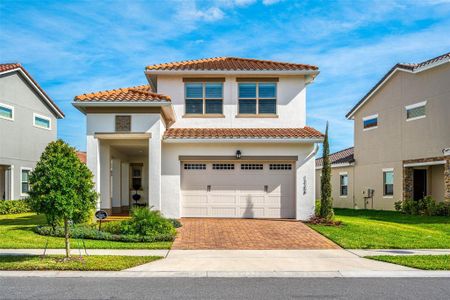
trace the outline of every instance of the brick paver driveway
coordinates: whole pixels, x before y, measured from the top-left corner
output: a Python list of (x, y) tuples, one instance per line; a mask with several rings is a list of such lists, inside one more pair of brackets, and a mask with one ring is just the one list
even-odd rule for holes
[(300, 222), (292, 220), (243, 219), (225, 219), (203, 218), (183, 218), (181, 221), (183, 225), (180, 229), (176, 239), (171, 249), (185, 250), (204, 249), (238, 249), (253, 250), (286, 249), (340, 249), (337, 245)]

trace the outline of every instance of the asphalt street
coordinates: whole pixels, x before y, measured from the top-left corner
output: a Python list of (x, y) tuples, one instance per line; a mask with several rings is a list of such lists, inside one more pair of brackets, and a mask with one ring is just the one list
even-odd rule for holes
[(450, 291), (450, 278), (444, 278), (116, 278), (76, 278), (6, 277), (0, 279), (0, 299), (145, 299), (306, 299), (428, 299), (449, 299)]

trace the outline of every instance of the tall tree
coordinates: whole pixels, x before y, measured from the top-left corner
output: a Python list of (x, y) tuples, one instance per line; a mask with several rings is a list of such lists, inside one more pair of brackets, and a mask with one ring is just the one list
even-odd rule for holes
[(321, 180), (321, 198), (320, 217), (328, 221), (332, 219), (334, 215), (333, 208), (333, 201), (331, 195), (331, 165), (329, 155), (329, 150), (328, 127), (328, 123), (327, 121), (324, 140), (323, 145), (323, 164)]
[(30, 186), (29, 197), (31, 205), (34, 211), (45, 214), (47, 219), (48, 224), (54, 228), (58, 225), (64, 225), (66, 258), (70, 257), (70, 223), (80, 223), (86, 221), (91, 217), (92, 211), (95, 207), (98, 196), (94, 189), (93, 176), (90, 170), (78, 159), (75, 149), (60, 139), (48, 144), (35, 168), (30, 175)]

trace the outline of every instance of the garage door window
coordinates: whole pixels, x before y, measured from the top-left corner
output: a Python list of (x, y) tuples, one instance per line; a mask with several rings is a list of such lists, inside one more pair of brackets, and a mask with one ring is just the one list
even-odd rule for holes
[(241, 164), (241, 170), (263, 170), (263, 164)]
[(270, 170), (291, 170), (292, 168), (292, 164), (270, 164), (269, 167)]
[(233, 164), (213, 164), (212, 167), (213, 170), (233, 170), (235, 169), (235, 165)]
[(197, 164), (187, 163), (185, 164), (184, 165), (184, 169), (187, 170), (206, 170), (206, 164)]

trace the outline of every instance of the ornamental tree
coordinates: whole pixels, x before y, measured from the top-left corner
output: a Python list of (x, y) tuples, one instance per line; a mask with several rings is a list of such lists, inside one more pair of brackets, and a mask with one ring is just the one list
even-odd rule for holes
[(321, 181), (321, 200), (320, 213), (320, 217), (327, 221), (329, 221), (333, 218), (334, 214), (333, 209), (333, 200), (331, 196), (331, 165), (329, 157), (329, 150), (328, 127), (328, 123), (327, 121), (324, 140), (323, 145), (323, 163)]
[(41, 156), (39, 161), (30, 175), (30, 186), (29, 197), (32, 208), (35, 212), (45, 214), (48, 224), (54, 228), (58, 225), (64, 224), (66, 257), (70, 257), (70, 222), (76, 223), (80, 223), (84, 222), (90, 218), (92, 211), (95, 207), (98, 196), (94, 190), (93, 175), (86, 165), (81, 162), (76, 154), (75, 148), (71, 147), (61, 139), (48, 144)]

